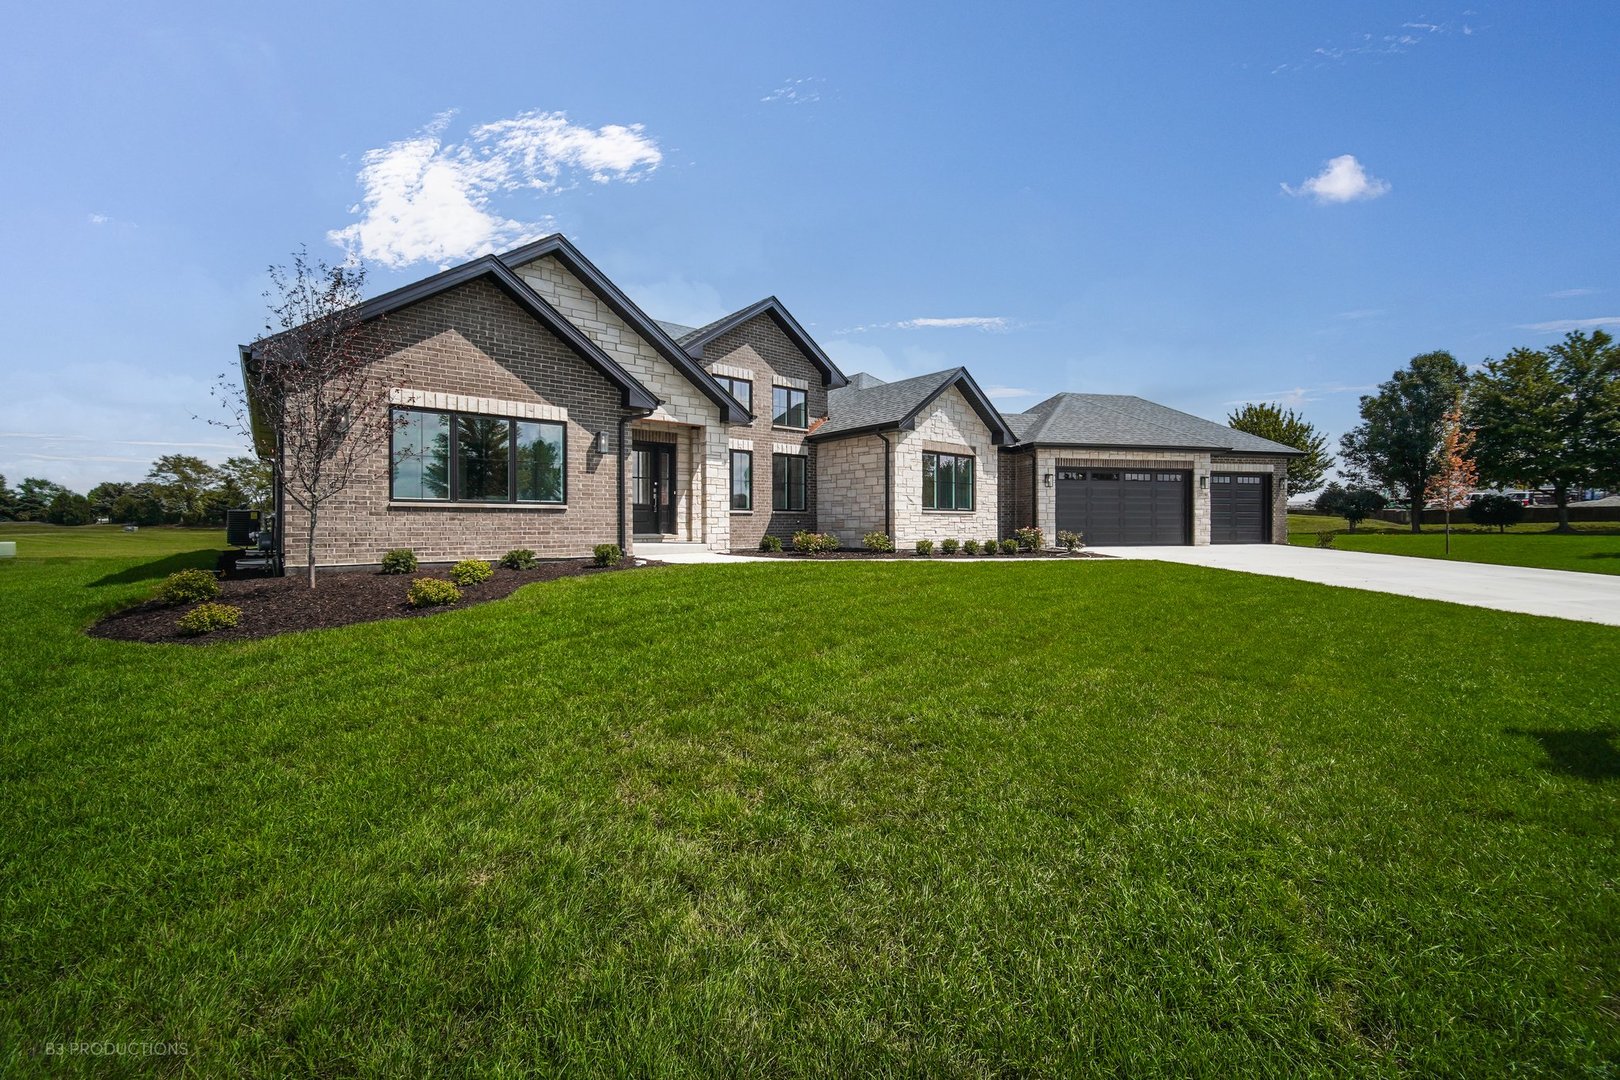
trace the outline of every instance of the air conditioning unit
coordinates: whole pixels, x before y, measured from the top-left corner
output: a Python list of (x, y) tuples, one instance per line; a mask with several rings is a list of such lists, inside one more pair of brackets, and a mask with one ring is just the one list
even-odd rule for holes
[(229, 509), (226, 515), (227, 544), (237, 547), (247, 547), (255, 544), (262, 525), (264, 515), (261, 511), (254, 509)]

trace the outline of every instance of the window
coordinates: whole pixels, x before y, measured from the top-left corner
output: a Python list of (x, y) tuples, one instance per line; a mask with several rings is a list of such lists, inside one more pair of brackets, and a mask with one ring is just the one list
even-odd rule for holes
[(391, 498), (398, 500), (442, 500), (497, 503), (521, 502), (562, 503), (566, 500), (566, 437), (565, 424), (423, 410), (395, 409), (391, 445)]
[(1180, 473), (1160, 473), (1156, 475), (1157, 480), (1161, 482), (1180, 482), (1184, 479), (1184, 475)]
[(1241, 475), (1236, 478), (1236, 483), (1244, 485), (1259, 485), (1261, 482), (1261, 477), (1257, 476), (1249, 476)]
[(1151, 482), (1154, 476), (1150, 473), (1128, 472), (1124, 474), (1124, 479), (1128, 482)]
[(924, 452), (922, 456), (923, 476), (923, 505), (925, 509), (956, 510), (973, 510), (973, 486), (974, 458), (967, 456)]
[(391, 454), (391, 497), (395, 499), (430, 500), (448, 499), (450, 490), (449, 477), (451, 415), (446, 413), (411, 410), (395, 410)]
[(751, 398), (752, 384), (750, 380), (717, 375), (714, 380), (746, 409), (752, 412), (752, 403)]
[(807, 507), (807, 456), (775, 454), (773, 458), (773, 509), (781, 511), (804, 511)]
[(733, 450), (730, 455), (731, 471), (731, 510), (736, 511), (748, 511), (752, 509), (752, 452)]
[(777, 426), (803, 429), (808, 427), (808, 416), (805, 390), (781, 386), (773, 386), (773, 424)]

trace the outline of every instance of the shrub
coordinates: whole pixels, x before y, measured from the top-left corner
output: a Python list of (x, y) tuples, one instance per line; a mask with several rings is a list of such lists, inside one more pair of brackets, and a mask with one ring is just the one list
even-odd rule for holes
[(762, 537), (759, 543), (759, 550), (767, 552), (781, 552), (783, 548), (782, 540), (776, 536), (767, 534)]
[(460, 591), (453, 583), (441, 579), (427, 578), (419, 578), (412, 582), (407, 598), (410, 606), (417, 608), (452, 604), (463, 598)]
[(598, 544), (593, 549), (593, 559), (596, 566), (601, 567), (615, 566), (624, 559), (623, 550), (616, 544)]
[(481, 560), (464, 560), (455, 564), (450, 571), (450, 578), (456, 585), (465, 587), (488, 581), (493, 575), (493, 569), (488, 562)]
[(1519, 523), (1524, 517), (1524, 506), (1519, 502), (1504, 495), (1493, 494), (1482, 497), (1470, 503), (1466, 510), (1469, 521), (1482, 526), (1497, 526), (1500, 532), (1505, 532), (1505, 527)]
[(531, 569), (537, 564), (537, 556), (534, 551), (527, 549), (513, 549), (501, 557), (498, 564), (505, 568), (515, 570), (526, 570)]
[(1355, 532), (1359, 522), (1379, 512), (1389, 506), (1389, 501), (1381, 493), (1363, 488), (1344, 488), (1336, 481), (1328, 484), (1316, 499), (1315, 506), (1319, 514), (1345, 517), (1351, 533)]
[(199, 636), (221, 629), (233, 628), (239, 625), (242, 612), (239, 607), (219, 603), (205, 602), (182, 615), (177, 622), (178, 631), (185, 636)]
[(1044, 548), (1044, 535), (1041, 529), (1033, 526), (1026, 526), (1014, 530), (1014, 538), (1017, 548), (1031, 552)]
[(991, 556), (998, 554), (1000, 549), (999, 545), (999, 541), (994, 538), (991, 538), (984, 541), (982, 551), (984, 555)]
[(947, 538), (942, 541), (940, 545), (941, 552), (946, 555), (952, 555), (956, 553), (960, 545), (958, 540), (954, 538)]
[(1333, 548), (1335, 543), (1335, 534), (1330, 531), (1324, 531), (1317, 534), (1315, 544), (1319, 548)]
[(1007, 555), (1015, 555), (1019, 549), (1019, 541), (1015, 539), (1009, 538), (1000, 541), (1000, 549), (1002, 554)]
[(1057, 535), (1059, 545), (1068, 551), (1073, 552), (1083, 546), (1083, 537), (1081, 533), (1065, 530), (1060, 530)]
[(962, 551), (967, 555), (977, 555), (980, 551), (980, 542), (974, 539), (968, 539), (962, 543)]
[(838, 550), (840, 542), (836, 535), (829, 533), (817, 533), (806, 530), (799, 530), (793, 534), (792, 543), (795, 550), (807, 554), (816, 554)]
[(198, 568), (177, 571), (169, 575), (159, 587), (158, 598), (167, 604), (181, 605), (216, 599), (220, 594), (220, 585), (214, 572)]
[(884, 532), (870, 532), (863, 537), (863, 543), (866, 549), (876, 552), (893, 552), (895, 548), (894, 541)]
[(930, 539), (920, 539), (915, 542), (915, 550), (917, 555), (925, 557), (932, 555), (934, 548), (934, 542)]
[(401, 575), (415, 572), (418, 567), (418, 559), (410, 548), (391, 549), (385, 553), (381, 561), (381, 573), (386, 574), (394, 574)]

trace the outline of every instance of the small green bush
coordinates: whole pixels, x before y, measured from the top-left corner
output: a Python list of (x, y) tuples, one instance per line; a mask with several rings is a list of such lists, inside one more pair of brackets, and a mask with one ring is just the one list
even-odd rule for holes
[(947, 538), (941, 541), (940, 548), (941, 552), (946, 555), (952, 555), (956, 553), (960, 546), (959, 541), (955, 538)]
[(410, 548), (391, 549), (383, 555), (381, 562), (381, 570), (382, 574), (401, 575), (415, 572), (418, 567), (418, 559)]
[(870, 532), (863, 537), (863, 543), (866, 549), (875, 552), (893, 552), (895, 548), (894, 541), (885, 532)]
[(974, 539), (968, 539), (962, 543), (962, 550), (965, 555), (976, 555), (980, 553), (981, 546), (979, 541)]
[(159, 587), (158, 598), (169, 605), (181, 605), (213, 600), (220, 595), (220, 586), (215, 572), (198, 568), (172, 572)]
[(615, 566), (624, 559), (623, 550), (616, 544), (598, 544), (593, 549), (593, 559), (596, 566), (601, 567)]
[(982, 553), (987, 556), (992, 556), (999, 553), (999, 541), (994, 538), (990, 538), (983, 542)]
[(934, 542), (930, 539), (918, 539), (915, 544), (916, 555), (926, 557), (932, 555), (934, 548)]
[(415, 608), (453, 604), (463, 598), (460, 591), (453, 583), (441, 579), (427, 578), (419, 578), (412, 582), (408, 595), (408, 603)]
[(1328, 531), (1324, 531), (1317, 534), (1315, 544), (1319, 548), (1333, 548), (1335, 545), (1335, 533)]
[(456, 585), (464, 587), (479, 584), (489, 580), (493, 575), (493, 569), (486, 560), (461, 560), (450, 569), (450, 578)]
[(1083, 546), (1083, 534), (1067, 530), (1060, 530), (1057, 535), (1058, 544), (1066, 550), (1072, 552)]
[(1015, 539), (1010, 538), (1000, 541), (1000, 550), (1003, 555), (1015, 555), (1019, 549), (1019, 541)]
[(816, 554), (838, 550), (841, 545), (839, 538), (832, 533), (817, 533), (806, 530), (799, 530), (793, 534), (792, 545), (796, 551), (807, 554)]
[(527, 549), (513, 549), (501, 557), (498, 564), (505, 568), (515, 570), (526, 570), (531, 569), (537, 564), (537, 556), (534, 551)]
[(1520, 502), (1499, 494), (1489, 494), (1470, 503), (1466, 511), (1469, 520), (1477, 525), (1498, 527), (1500, 533), (1505, 533), (1505, 528), (1519, 523), (1524, 518), (1524, 507)]
[(825, 552), (830, 552), (839, 550), (841, 546), (841, 541), (835, 534), (829, 533), (822, 533), (817, 535), (819, 538), (816, 549), (818, 553)]
[(773, 535), (767, 534), (762, 537), (759, 543), (759, 550), (766, 552), (780, 552), (784, 549), (781, 538)]
[(1044, 548), (1044, 535), (1042, 530), (1033, 526), (1026, 526), (1014, 530), (1014, 539), (1019, 550), (1036, 551)]
[(209, 602), (205, 602), (182, 615), (177, 622), (177, 628), (183, 636), (199, 636), (222, 629), (233, 628), (239, 625), (242, 612), (239, 607)]

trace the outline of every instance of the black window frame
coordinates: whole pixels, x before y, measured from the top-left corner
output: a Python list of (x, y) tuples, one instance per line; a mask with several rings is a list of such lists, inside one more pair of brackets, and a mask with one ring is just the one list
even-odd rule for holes
[[(805, 389), (773, 383), (772, 392), (772, 426), (792, 430), (807, 430), (809, 426), (808, 403), (808, 393)], [(797, 405), (802, 410), (803, 424), (794, 424), (778, 418), (783, 417), (791, 419), (795, 404), (794, 395), (798, 395)], [(778, 412), (777, 397), (779, 393), (785, 395), (786, 407)]]
[[(729, 460), (729, 468), (730, 508), (733, 513), (752, 512), (754, 508), (753, 491), (754, 487), (753, 472), (753, 451), (747, 450), (731, 449)], [(738, 506), (737, 476), (736, 469), (738, 457), (748, 458), (747, 475), (747, 490), (742, 493), (747, 505)]]
[[(920, 485), (925, 483), (928, 470), (928, 459), (934, 459), (934, 495), (933, 505), (929, 504), (926, 485), (921, 491), (923, 510), (962, 513), (974, 513), (977, 504), (976, 489), (978, 474), (976, 456), (944, 452), (926, 451), (922, 455), (922, 475), (919, 479)], [(943, 458), (952, 461), (951, 505), (939, 506), (939, 460)], [(970, 465), (970, 476), (968, 486), (968, 506), (957, 505), (960, 487), (957, 477), (961, 461)]]
[[(716, 374), (711, 376), (735, 399), (747, 410), (751, 413), (753, 411), (752, 398), (753, 379)], [(748, 388), (746, 399), (738, 396), (735, 389), (739, 384)]]
[[(464, 411), (425, 408), (414, 406), (394, 406), (389, 409), (391, 419), (389, 494), (390, 501), (428, 506), (451, 504), (490, 506), (520, 506), (553, 507), (567, 505), (569, 480), (568, 457), (568, 424), (564, 421), (536, 418), (502, 416)], [(448, 417), (450, 438), (448, 446), (447, 493), (444, 498), (401, 496), (395, 490), (395, 436), (404, 428), (398, 422), (400, 415), (414, 412)], [(463, 499), (459, 440), (461, 428), (460, 420), (465, 419), (505, 421), (508, 426), (507, 449), (507, 494), (505, 499)], [(561, 440), (559, 499), (518, 499), (518, 427), (521, 423), (559, 429)]]
[[(772, 480), (773, 510), (796, 513), (808, 511), (808, 455), (773, 453), (772, 458), (773, 476)], [(798, 462), (798, 482), (795, 487), (793, 462)], [(793, 505), (796, 492), (798, 505)]]

